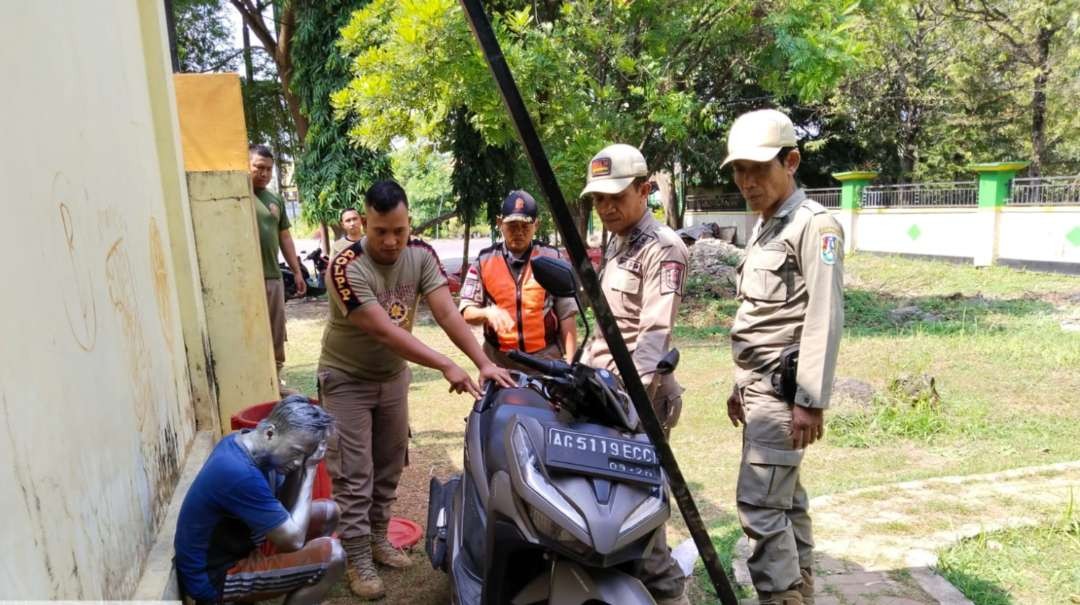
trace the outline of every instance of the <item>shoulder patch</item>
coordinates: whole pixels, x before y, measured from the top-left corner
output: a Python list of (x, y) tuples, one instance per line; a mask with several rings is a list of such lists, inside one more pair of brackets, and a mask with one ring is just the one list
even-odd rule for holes
[(357, 242), (340, 251), (332, 260), (330, 268), (331, 284), (345, 305), (348, 312), (360, 306), (361, 302), (354, 289), (349, 282), (347, 274), (347, 268), (350, 263), (360, 257), (363, 253), (361, 243)]
[(661, 262), (661, 282), (660, 293), (663, 295), (675, 293), (681, 296), (683, 293), (683, 284), (685, 276), (685, 264), (677, 261), (670, 260)]
[(820, 236), (820, 255), (822, 262), (828, 265), (835, 265), (840, 251), (840, 237), (838, 234), (829, 232), (829, 233), (822, 232)]

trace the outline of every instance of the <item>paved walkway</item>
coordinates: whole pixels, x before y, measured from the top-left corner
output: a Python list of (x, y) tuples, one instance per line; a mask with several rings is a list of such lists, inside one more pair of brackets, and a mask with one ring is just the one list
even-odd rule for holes
[[(986, 531), (1041, 523), (1064, 510), (1073, 494), (1080, 496), (1080, 461), (980, 475), (947, 477), (867, 488), (815, 498), (811, 502), (816, 542), (817, 605), (877, 605), (957, 604), (971, 603), (934, 571), (937, 551), (961, 539)], [(744, 562), (749, 549), (744, 541), (739, 544), (735, 565), (736, 579), (741, 584), (751, 584)]]

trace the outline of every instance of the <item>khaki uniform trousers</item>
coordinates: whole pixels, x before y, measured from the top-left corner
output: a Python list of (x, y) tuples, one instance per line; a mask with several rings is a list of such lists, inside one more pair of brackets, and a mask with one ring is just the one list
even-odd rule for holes
[(279, 377), (285, 361), (285, 349), (284, 344), (287, 340), (285, 308), (284, 289), (283, 281), (281, 278), (265, 280), (265, 287), (276, 366)]
[(383, 383), (362, 381), (334, 368), (319, 367), (318, 374), (322, 406), (335, 417), (335, 432), (328, 441), (326, 459), (333, 483), (333, 496), (341, 511), (339, 530), (342, 541), (371, 535), (371, 525), (389, 522), (399, 480), (407, 461), (409, 430), (407, 399), (411, 373), (407, 368), (391, 381)]
[[(671, 599), (683, 594), (686, 578), (678, 564), (671, 555), (671, 550), (666, 542), (666, 524), (659, 528), (654, 544), (643, 562), (641, 571), (637, 576), (655, 599)], [(669, 436), (671, 428), (678, 422), (682, 406), (681, 389), (670, 374), (659, 378), (662, 382), (652, 401), (658, 419), (664, 428), (665, 436)]]
[(745, 419), (742, 456), (737, 483), (737, 507), (741, 524), (750, 541), (752, 552), (747, 562), (757, 592), (783, 592), (801, 583), (800, 568), (811, 568), (813, 541), (807, 494), (800, 481), (799, 472), (804, 450), (793, 450), (789, 434), (792, 418), (791, 407), (774, 391), (767, 378), (741, 388)]

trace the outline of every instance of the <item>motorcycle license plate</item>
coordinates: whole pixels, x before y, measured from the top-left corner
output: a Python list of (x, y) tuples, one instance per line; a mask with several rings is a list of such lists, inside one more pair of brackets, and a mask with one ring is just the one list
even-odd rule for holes
[(660, 485), (660, 466), (655, 449), (651, 444), (552, 427), (548, 427), (545, 462), (550, 467), (599, 476), (615, 480), (645, 483), (655, 485)]

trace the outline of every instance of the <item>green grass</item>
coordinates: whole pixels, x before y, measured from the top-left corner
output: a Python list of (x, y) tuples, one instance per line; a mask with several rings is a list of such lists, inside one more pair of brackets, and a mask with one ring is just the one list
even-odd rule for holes
[(1047, 604), (1080, 603), (1080, 518), (1071, 505), (1060, 518), (1042, 527), (1014, 529), (985, 533), (963, 541), (939, 553), (939, 572), (977, 605)]

